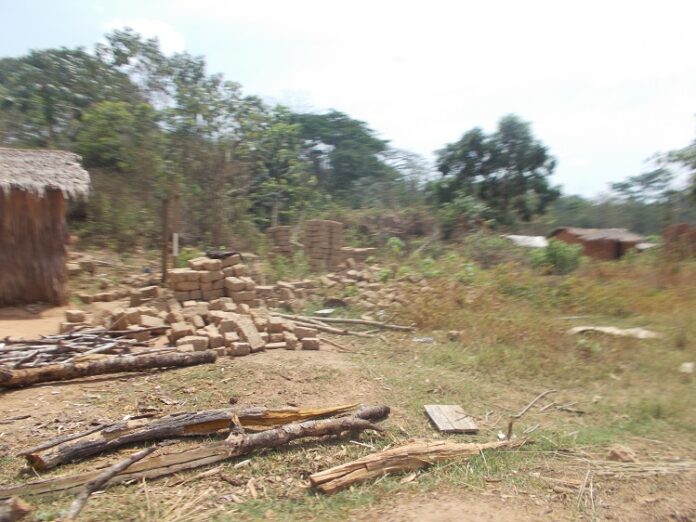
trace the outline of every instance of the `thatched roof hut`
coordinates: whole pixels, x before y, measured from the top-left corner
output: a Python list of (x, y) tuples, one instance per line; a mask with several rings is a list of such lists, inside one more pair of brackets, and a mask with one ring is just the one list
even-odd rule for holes
[(85, 197), (89, 190), (89, 174), (81, 167), (79, 156), (68, 152), (52, 150), (27, 150), (0, 147), (0, 268), (0, 306), (19, 304), (41, 301), (56, 304), (64, 304), (66, 300), (66, 245), (65, 199)]
[(549, 234), (549, 238), (557, 239), (570, 244), (581, 244), (583, 249), (583, 255), (600, 260), (611, 260), (620, 258), (629, 250), (645, 240), (643, 237), (622, 228), (607, 228), (603, 229), (570, 227), (562, 227), (556, 229)]

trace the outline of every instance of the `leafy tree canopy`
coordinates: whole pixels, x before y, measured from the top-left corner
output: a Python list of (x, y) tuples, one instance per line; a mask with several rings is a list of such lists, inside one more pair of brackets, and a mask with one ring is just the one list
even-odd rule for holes
[(550, 186), (548, 178), (554, 171), (556, 162), (544, 145), (533, 136), (529, 124), (511, 114), (501, 119), (495, 132), (489, 135), (479, 128), (475, 128), (465, 133), (461, 139), (437, 152), (437, 167), (443, 177), (430, 187), (436, 201), (441, 204), (451, 202), (463, 196), (472, 196), (483, 202), (489, 210), (491, 217), (502, 223), (510, 223), (518, 219), (528, 221), (535, 215), (544, 213), (548, 205), (560, 195), (560, 189)]

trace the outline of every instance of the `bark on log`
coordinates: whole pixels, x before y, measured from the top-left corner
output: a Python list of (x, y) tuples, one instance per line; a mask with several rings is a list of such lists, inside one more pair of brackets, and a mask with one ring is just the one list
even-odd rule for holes
[[(360, 408), (355, 414), (337, 419), (316, 420), (289, 424), (281, 428), (239, 437), (231, 437), (231, 440), (216, 442), (193, 448), (172, 451), (147, 458), (137, 463), (110, 479), (104, 486), (120, 483), (131, 480), (151, 479), (212, 464), (248, 453), (261, 447), (275, 447), (285, 442), (301, 437), (311, 437), (340, 434), (346, 431), (361, 431), (365, 429), (378, 429), (371, 423), (384, 419), (389, 413), (389, 409), (386, 405)], [(0, 488), (0, 499), (7, 498), (16, 495), (36, 495), (74, 491), (99, 475), (99, 470), (71, 476), (63, 476), (39, 480), (15, 486)]]
[(372, 454), (357, 460), (310, 475), (311, 485), (325, 494), (332, 494), (359, 482), (379, 477), (383, 475), (416, 470), (444, 460), (474, 456), (486, 450), (518, 447), (526, 441), (511, 441), (493, 442), (481, 444), (469, 443), (457, 443), (446, 441), (416, 440), (408, 444), (377, 453)]
[(232, 409), (209, 410), (198, 412), (176, 414), (157, 419), (144, 419), (116, 422), (66, 439), (65, 436), (55, 439), (56, 443), (46, 442), (37, 447), (22, 451), (19, 455), (24, 456), (32, 468), (41, 471), (49, 470), (65, 463), (82, 459), (97, 454), (107, 452), (126, 445), (150, 440), (154, 441), (182, 437), (209, 435), (229, 431), (236, 417), (244, 429), (261, 430), (292, 422), (314, 419), (346, 412), (354, 408), (356, 404), (324, 408), (297, 408), (271, 409), (255, 407), (240, 410)]
[(137, 452), (125, 459), (111, 466), (98, 475), (95, 479), (85, 484), (83, 489), (74, 500), (65, 519), (68, 522), (74, 521), (84, 507), (90, 495), (101, 488), (112, 478), (129, 467), (133, 464), (154, 452), (157, 448), (155, 445)]
[(16, 387), (45, 382), (66, 380), (89, 376), (114, 373), (137, 371), (154, 368), (181, 367), (216, 362), (216, 353), (210, 349), (202, 352), (168, 354), (147, 356), (120, 356), (96, 361), (59, 364), (54, 364), (33, 368), (19, 369), (15, 370), (0, 368), (0, 386), (9, 387)]

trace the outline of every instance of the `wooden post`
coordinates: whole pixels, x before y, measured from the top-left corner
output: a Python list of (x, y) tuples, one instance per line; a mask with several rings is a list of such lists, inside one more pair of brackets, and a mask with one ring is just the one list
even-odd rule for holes
[(168, 195), (162, 199), (162, 227), (161, 260), (161, 283), (167, 283), (168, 252), (169, 226), (169, 207), (170, 199)]

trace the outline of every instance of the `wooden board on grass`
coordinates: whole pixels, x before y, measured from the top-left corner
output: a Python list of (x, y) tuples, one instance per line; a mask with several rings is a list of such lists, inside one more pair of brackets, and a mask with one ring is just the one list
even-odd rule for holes
[(459, 433), (474, 434), (478, 433), (478, 428), (473, 418), (466, 414), (459, 405), (425, 405), (424, 407), (428, 416), (438, 430), (444, 433)]

